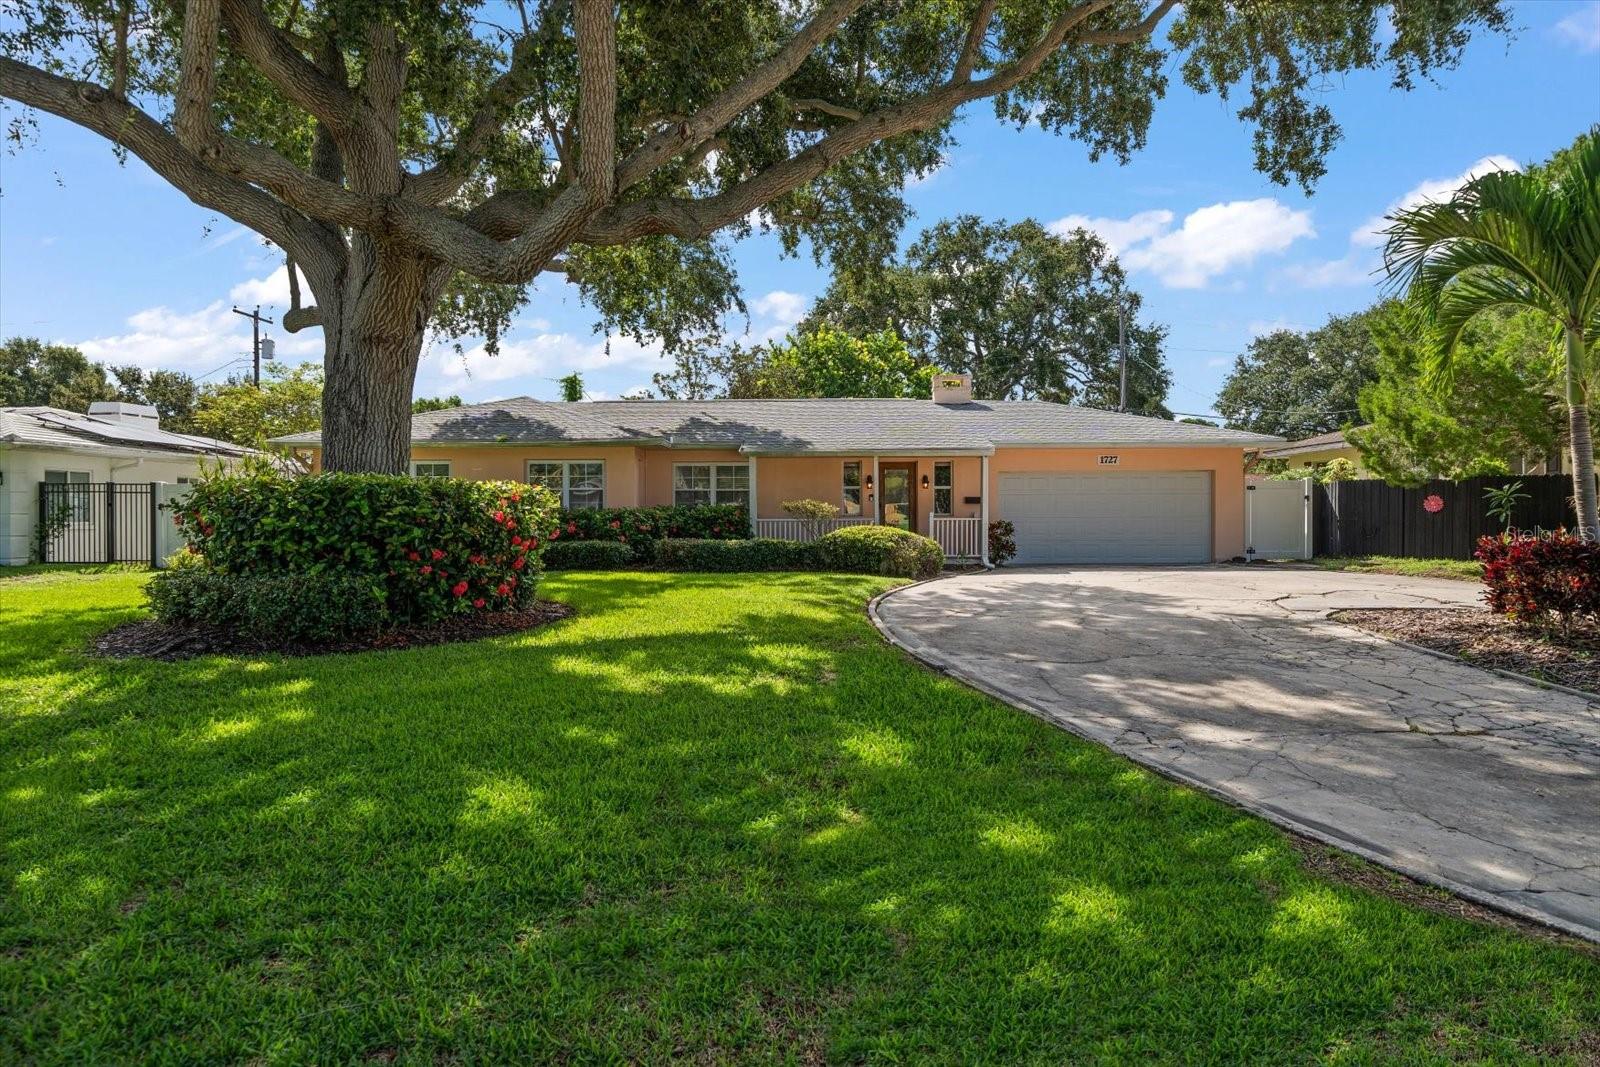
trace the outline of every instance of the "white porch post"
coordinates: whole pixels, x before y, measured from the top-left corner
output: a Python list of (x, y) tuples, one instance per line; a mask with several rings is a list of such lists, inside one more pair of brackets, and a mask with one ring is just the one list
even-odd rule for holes
[(760, 537), (758, 522), (759, 518), (759, 506), (757, 472), (757, 456), (752, 453), (749, 457), (749, 473), (748, 477), (749, 493), (749, 513), (751, 537)]
[(873, 504), (873, 524), (882, 525), (881, 490), (881, 480), (879, 468), (879, 456), (875, 454), (872, 458), (873, 462), (872, 484), (870, 488)]
[(979, 537), (981, 557), (980, 563), (985, 567), (990, 567), (988, 537), (990, 506), (990, 456), (982, 455), (980, 463), (981, 470), (980, 505), (980, 524)]

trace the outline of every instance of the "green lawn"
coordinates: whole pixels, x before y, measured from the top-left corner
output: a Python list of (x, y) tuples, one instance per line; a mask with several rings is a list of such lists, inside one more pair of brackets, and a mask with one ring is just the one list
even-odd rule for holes
[(1372, 555), (1353, 557), (1316, 557), (1313, 562), (1322, 569), (1412, 576), (1446, 578), (1478, 582), (1482, 576), (1482, 565), (1472, 560), (1440, 559), (1421, 559)]
[(1424, 910), (1306, 873), (1292, 844), (1269, 826), (921, 669), (882, 643), (861, 607), (885, 582), (864, 577), (590, 574), (549, 579), (546, 592), (577, 607), (574, 619), (516, 638), (351, 657), (110, 663), (78, 651), (96, 630), (140, 615), (142, 573), (0, 579), (0, 863), (0, 1063), (451, 1061), (603, 1060), (1308, 1062), (1580, 1061), (1600, 1048), (1600, 956)]

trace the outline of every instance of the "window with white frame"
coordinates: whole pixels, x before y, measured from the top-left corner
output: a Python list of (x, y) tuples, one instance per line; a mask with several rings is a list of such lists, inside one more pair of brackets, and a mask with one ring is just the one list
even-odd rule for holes
[(673, 482), (674, 504), (684, 506), (711, 504), (734, 504), (748, 506), (750, 501), (749, 464), (675, 464)]
[(953, 463), (947, 461), (935, 462), (933, 476), (933, 515), (947, 516), (953, 514)]
[(414, 478), (451, 478), (451, 464), (447, 461), (413, 461), (412, 466), (412, 473)]
[(530, 484), (545, 487), (560, 498), (562, 506), (569, 509), (598, 509), (604, 506), (605, 470), (603, 461), (529, 461), (527, 469), (527, 480)]
[(70, 510), (70, 522), (85, 522), (89, 520), (90, 506), (90, 493), (88, 488), (91, 478), (90, 472), (71, 470), (47, 470), (43, 471), (46, 484), (80, 486), (84, 488), (73, 490), (57, 491), (62, 494), (53, 498), (68, 503)]
[(861, 463), (857, 461), (843, 463), (842, 488), (842, 513), (847, 516), (858, 516), (862, 514), (862, 504)]

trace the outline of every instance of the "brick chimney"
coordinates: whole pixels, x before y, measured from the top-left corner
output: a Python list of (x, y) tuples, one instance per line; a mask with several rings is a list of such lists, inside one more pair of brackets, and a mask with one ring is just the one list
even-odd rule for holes
[(932, 400), (937, 404), (954, 405), (971, 403), (973, 399), (972, 378), (970, 374), (962, 373), (936, 373), (932, 380)]

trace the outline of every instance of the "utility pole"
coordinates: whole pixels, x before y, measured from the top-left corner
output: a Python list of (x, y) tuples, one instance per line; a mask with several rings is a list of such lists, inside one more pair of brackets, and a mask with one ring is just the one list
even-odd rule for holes
[(243, 316), (252, 320), (252, 329), (253, 337), (252, 344), (253, 384), (258, 390), (260, 385), (261, 349), (260, 327), (261, 323), (273, 324), (273, 319), (264, 317), (260, 313), (260, 306), (256, 305), (254, 312), (244, 311), (236, 307), (232, 308), (233, 313)]
[(1119, 292), (1117, 301), (1118, 323), (1118, 341), (1120, 356), (1120, 371), (1119, 412), (1126, 412), (1128, 403), (1128, 359), (1126, 339), (1126, 320), (1125, 307)]

